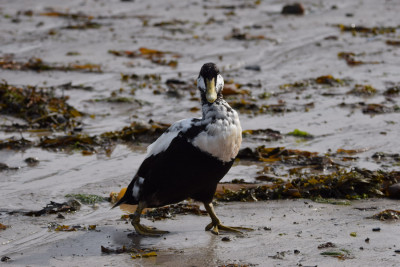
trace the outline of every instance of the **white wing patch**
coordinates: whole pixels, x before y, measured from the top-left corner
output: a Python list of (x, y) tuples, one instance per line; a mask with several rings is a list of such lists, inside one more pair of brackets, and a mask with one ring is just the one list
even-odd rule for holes
[(180, 131), (185, 131), (189, 128), (190, 128), (192, 121), (192, 119), (185, 119), (176, 122), (164, 133), (154, 142), (152, 144), (148, 146), (147, 150), (147, 154), (146, 158), (147, 158), (153, 155), (156, 155), (166, 150), (169, 146), (174, 138), (178, 135)]
[(193, 146), (197, 147), (201, 150), (208, 153), (222, 161), (229, 162), (236, 157), (239, 151), (242, 140), (242, 130), (237, 113), (233, 110), (228, 111), (229, 105), (224, 101), (224, 105), (203, 105), (203, 118), (199, 121), (193, 121), (196, 119), (189, 119), (181, 120), (173, 124), (169, 129), (147, 148), (147, 158), (153, 155), (156, 155), (168, 149), (173, 139), (178, 136), (179, 132), (186, 132), (191, 126), (201, 124), (206, 125), (205, 130), (201, 132), (192, 140), (188, 140)]
[(132, 195), (135, 200), (139, 200), (139, 192), (144, 181), (144, 178), (140, 177), (139, 176), (135, 183), (132, 191)]

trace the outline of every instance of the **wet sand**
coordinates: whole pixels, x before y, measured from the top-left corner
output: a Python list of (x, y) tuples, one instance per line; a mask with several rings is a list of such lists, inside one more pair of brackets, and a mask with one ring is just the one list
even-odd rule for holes
[[(393, 0), (378, 4), (374, 1), (302, 1), (306, 13), (301, 16), (281, 15), (283, 3), (279, 1), (178, 2), (172, 1), (45, 1), (19, 1), (5, 0), (0, 3), (0, 57), (12, 56), (15, 62), (25, 62), (34, 57), (52, 66), (95, 64), (101, 66), (101, 71), (23, 71), (0, 68), (0, 78), (15, 86), (55, 87), (55, 95), (69, 95), (68, 103), (86, 115), (82, 116), (82, 133), (92, 135), (119, 130), (132, 122), (153, 120), (169, 124), (183, 118), (200, 116), (199, 103), (191, 94), (190, 89), (202, 64), (209, 61), (217, 62), (227, 83), (237, 84), (251, 93), (226, 97), (232, 102), (243, 100), (263, 108), (254, 109), (238, 108), (243, 130), (272, 129), (281, 133), (282, 139), (271, 140), (264, 136), (245, 136), (242, 147), (281, 147), (330, 155), (341, 149), (356, 151), (345, 160), (340, 156), (340, 166), (349, 169), (355, 167), (387, 171), (400, 170), (399, 162), (389, 157), (372, 158), (379, 151), (388, 155), (398, 153), (399, 95), (386, 95), (387, 89), (400, 87), (399, 46), (386, 44), (388, 40), (398, 41), (400, 4)], [(65, 220), (52, 215), (33, 218), (9, 212), (39, 210), (51, 201), (64, 202), (67, 194), (85, 193), (105, 196), (126, 186), (144, 158), (147, 144), (132, 141), (133, 145), (116, 144), (109, 156), (103, 151), (85, 156), (78, 150), (53, 151), (35, 147), (24, 150), (0, 149), (0, 162), (17, 169), (0, 171), (0, 223), (11, 227), (0, 231), (0, 257), (8, 256), (10, 260), (1, 264), (15, 266), (126, 266), (216, 266), (232, 264), (263, 266), (398, 266), (399, 222), (383, 222), (365, 218), (388, 208), (398, 210), (398, 201), (385, 199), (356, 200), (348, 206), (317, 203), (307, 199), (221, 204), (215, 209), (227, 225), (250, 227), (256, 229), (241, 236), (229, 234), (215, 236), (203, 230), (210, 218), (190, 215), (179, 215), (172, 220), (145, 223), (172, 232), (162, 238), (147, 238), (136, 236), (131, 225), (119, 219), (124, 212), (110, 209), (109, 203), (101, 202), (94, 208), (86, 204), (76, 213), (63, 213)], [(287, 165), (239, 161), (222, 181), (241, 179), (251, 183), (264, 167), (270, 167), (271, 175), (284, 179), (292, 179)], [(45, 135), (52, 137), (67, 134), (61, 131), (1, 130), (0, 140), (23, 137), (36, 143)], [(157, 257), (132, 259), (129, 253), (103, 254), (100, 247), (119, 248), (124, 246), (140, 249), (147, 248), (156, 250)], [(134, 57), (118, 56), (108, 51), (139, 51), (140, 47), (165, 51), (164, 63), (156, 63), (143, 56)], [(337, 25), (392, 28), (398, 32), (372, 34), (343, 32)], [(85, 226), (96, 225), (96, 231), (57, 232), (48, 228), (51, 223)], [(344, 82), (333, 86), (316, 84), (315, 78), (330, 75)], [(10, 115), (0, 115), (1, 127), (27, 123)], [(377, 90), (373, 95), (349, 93), (359, 84), (371, 86)], [(352, 66), (337, 55), (342, 52), (353, 53), (356, 60), (366, 63)], [(184, 81), (188, 89), (172, 90), (165, 82), (170, 78)], [(121, 75), (159, 75), (161, 80), (121, 79)], [(311, 140), (286, 135), (296, 128), (314, 135)], [(103, 100), (115, 95), (122, 98), (129, 98), (130, 102), (116, 103)], [(343, 254), (342, 259), (320, 255), (329, 250)], [(23, 161), (30, 157), (39, 158), (39, 164), (31, 167)], [(89, 21), (99, 23), (92, 28), (72, 29)], [(318, 245), (333, 242), (337, 248), (318, 249)], [(80, 14), (81, 18), (64, 17), (59, 14)], [(67, 82), (77, 87), (65, 89)], [(176, 67), (166, 64), (177, 61)]]
[[(203, 230), (209, 220), (208, 216), (178, 215), (172, 219), (154, 222), (143, 219), (144, 224), (171, 232), (161, 237), (143, 237), (135, 234), (131, 225), (115, 219), (121, 214), (119, 210), (107, 210), (107, 205), (100, 205), (99, 209), (86, 208), (78, 214), (67, 214), (65, 220), (56, 219), (56, 215), (34, 218), (19, 216), (9, 216), (7, 223), (14, 226), (10, 229), (2, 232), (1, 239), (2, 243), (1, 254), (11, 258), (7, 265), (18, 266), (80, 266), (84, 265), (115, 266), (219, 266), (231, 264), (244, 266), (397, 266), (399, 261), (399, 246), (400, 238), (396, 233), (400, 230), (398, 222), (381, 221), (368, 218), (387, 208), (398, 209), (398, 201), (375, 199), (360, 201), (352, 201), (350, 205), (341, 205), (323, 204), (303, 199), (264, 202), (219, 204), (216, 208), (217, 213), (226, 225), (250, 227), (255, 231), (247, 231), (243, 235), (222, 233), (219, 237)], [(125, 247), (141, 249), (155, 249), (157, 257), (132, 259), (130, 253), (114, 254), (101, 253), (101, 246), (112, 249)], [(96, 231), (57, 232), (48, 230), (46, 224), (53, 221), (69, 225), (89, 225), (96, 224)], [(325, 252), (339, 252), (345, 255), (341, 258), (320, 255)], [(317, 248), (329, 242), (333, 243), (335, 247)], [(372, 231), (380, 227), (380, 231)]]

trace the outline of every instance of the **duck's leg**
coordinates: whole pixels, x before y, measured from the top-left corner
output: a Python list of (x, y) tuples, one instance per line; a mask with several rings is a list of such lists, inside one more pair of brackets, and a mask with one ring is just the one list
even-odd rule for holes
[(243, 233), (238, 229), (243, 230), (254, 230), (250, 228), (238, 227), (230, 227), (222, 225), (218, 217), (216, 216), (212, 203), (203, 203), (207, 212), (210, 215), (212, 222), (206, 226), (205, 230), (207, 231), (211, 229), (212, 233), (217, 235), (219, 234), (219, 230), (232, 232), (239, 233)]
[(145, 203), (141, 202), (139, 202), (139, 203), (136, 210), (134, 214), (130, 216), (132, 220), (131, 223), (135, 229), (138, 234), (146, 236), (157, 236), (168, 233), (170, 232), (166, 231), (157, 230), (154, 228), (148, 227), (144, 225), (140, 224), (140, 217), (142, 213), (143, 209), (147, 208), (146, 207)]

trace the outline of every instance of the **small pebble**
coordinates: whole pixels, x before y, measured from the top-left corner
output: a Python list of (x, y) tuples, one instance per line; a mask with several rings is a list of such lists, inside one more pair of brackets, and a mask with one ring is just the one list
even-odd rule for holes
[(388, 187), (387, 191), (389, 195), (389, 197), (397, 199), (400, 199), (400, 183), (395, 183), (397, 184), (394, 184)]
[(29, 157), (25, 159), (24, 162), (28, 164), (28, 166), (37, 166), (35, 165), (39, 164), (39, 159), (35, 157)]
[(181, 98), (184, 96), (176, 89), (172, 89), (168, 90), (166, 94), (168, 97), (177, 98)]
[(244, 69), (248, 70), (257, 71), (261, 71), (261, 67), (257, 65), (249, 65), (244, 67), (246, 68)]
[(301, 252), (299, 250), (295, 249), (294, 252), (294, 254), (299, 254)]
[(332, 35), (325, 37), (324, 40), (338, 40), (339, 39), (338, 36)]
[(304, 11), (304, 7), (299, 3), (295, 3), (290, 5), (285, 5), (283, 8), (281, 13), (287, 15), (303, 15), (305, 10)]
[(181, 80), (175, 79), (171, 78), (173, 79), (167, 79), (166, 84), (175, 84), (182, 85), (186, 84), (186, 82)]
[(367, 243), (369, 243), (370, 239), (368, 238), (366, 238), (365, 241)]
[(5, 170), (9, 168), (8, 165), (4, 164), (5, 163), (0, 163), (0, 170)]
[(231, 241), (231, 238), (229, 237), (224, 237), (223, 236), (222, 241), (228, 242)]
[(336, 246), (334, 243), (330, 242), (325, 242), (327, 243), (320, 244), (318, 247), (318, 249), (331, 248), (335, 248)]
[(372, 231), (377, 232), (378, 232), (382, 229), (379, 227), (375, 227), (377, 228), (373, 228)]
[(7, 256), (3, 256), (1, 259), (2, 262), (8, 262), (10, 259), (11, 258)]

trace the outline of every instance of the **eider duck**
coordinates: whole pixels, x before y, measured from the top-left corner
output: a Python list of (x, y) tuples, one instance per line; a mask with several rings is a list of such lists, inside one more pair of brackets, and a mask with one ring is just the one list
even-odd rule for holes
[(140, 224), (140, 216), (144, 208), (158, 207), (179, 202), (189, 198), (202, 202), (212, 221), (205, 229), (219, 235), (219, 230), (238, 232), (241, 227), (229, 227), (222, 225), (213, 208), (212, 201), (218, 183), (230, 169), (238, 153), (242, 139), (242, 131), (238, 115), (223, 98), (222, 92), (224, 85), (224, 80), (217, 67), (214, 63), (205, 63), (201, 69), (197, 81), (197, 86), (201, 96), (202, 112), (202, 118), (195, 118), (180, 120), (172, 125), (153, 143), (147, 148), (147, 155), (128, 187), (125, 194), (115, 205), (126, 204), (138, 205), (135, 213), (131, 216), (133, 225), (137, 233), (143, 235), (160, 235), (168, 232), (154, 229)]

